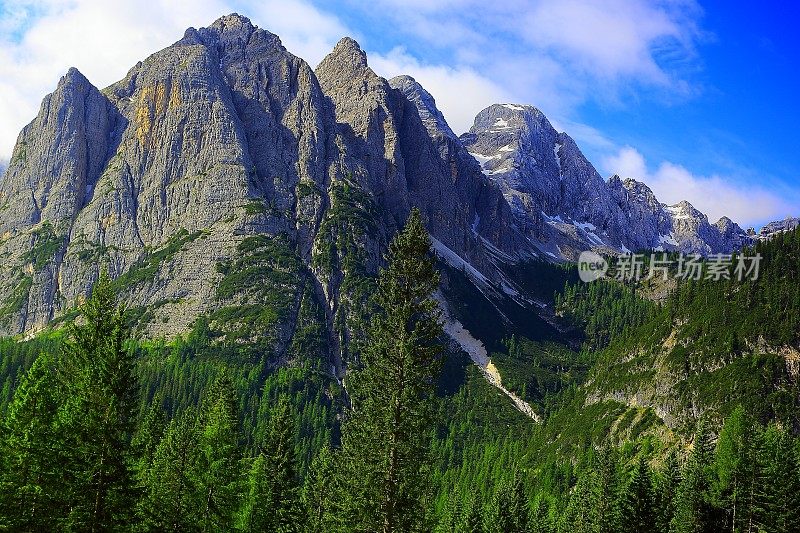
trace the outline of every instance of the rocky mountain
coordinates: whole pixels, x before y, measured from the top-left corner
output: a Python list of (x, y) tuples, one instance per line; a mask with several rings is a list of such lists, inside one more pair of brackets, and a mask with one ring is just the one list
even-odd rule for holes
[(751, 231), (750, 234), (753, 238), (760, 240), (768, 240), (780, 234), (794, 229), (800, 226), (800, 218), (788, 217), (782, 220), (770, 222), (762, 227), (757, 235)]
[(170, 335), (186, 330), (202, 315), (237, 343), (264, 336), (279, 358), (287, 350), (301, 309), (311, 300), (324, 308), (335, 363), (347, 334), (339, 327), (355, 300), (353, 284), (377, 270), (388, 238), (403, 223), (412, 207), (419, 207), (440, 254), (453, 264), (466, 265), (486, 286), (497, 285), (504, 275), (497, 265), (535, 256), (536, 252), (518, 228), (501, 193), (483, 174), (452, 133), (444, 139), (431, 135), (418, 103), (373, 73), (356, 41), (344, 38), (314, 72), (303, 60), (288, 53), (277, 36), (256, 27), (239, 14), (221, 18), (208, 28), (187, 30), (182, 39), (133, 67), (124, 79), (101, 91), (73, 68), (43, 102), (38, 116), (21, 132), (8, 169), (0, 184), (0, 252), (5, 259), (0, 267), (0, 330), (5, 334), (33, 332), (68, 314), (105, 268), (149, 335)]
[(711, 253), (733, 250), (752, 239), (726, 218), (713, 225), (687, 203), (664, 207), (644, 184), (613, 177), (606, 183), (568, 135), (557, 132), (541, 112), (532, 106), (493, 105), (479, 113), (469, 133), (456, 137), (430, 94), (409, 75), (385, 80), (370, 70), (366, 55), (354, 40), (344, 37), (315, 70), (285, 49), (279, 38), (238, 15), (229, 15), (206, 28), (188, 30), (181, 40), (132, 67), (124, 79), (101, 91), (73, 68), (44, 100), (36, 118), (22, 131), (0, 185), (0, 310), (0, 334), (34, 332), (68, 315), (106, 268), (147, 334), (172, 336), (204, 317), (236, 343), (264, 337), (279, 358), (286, 354), (303, 310), (313, 303), (323, 309), (331, 359), (339, 372), (348, 338), (347, 318), (382, 261), (382, 250), (414, 206), (420, 209), (441, 261), (465, 273), (481, 292), (498, 301), (511, 296), (521, 306), (533, 302), (509, 269), (534, 259), (569, 260), (588, 247), (612, 253), (649, 247)]
[(704, 215), (685, 202), (672, 206), (661, 204), (646, 185), (631, 179), (622, 180), (616, 175), (605, 182), (568, 135), (556, 131), (541, 111), (531, 106), (511, 104), (495, 104), (478, 113), (472, 128), (460, 138), (468, 150), (480, 163), (485, 174), (502, 190), (521, 226), (531, 238), (537, 241), (545, 253), (557, 258), (572, 259), (581, 251), (590, 248), (600, 251), (622, 252), (628, 250), (659, 249), (703, 254), (728, 253), (751, 241), (746, 233), (726, 218), (712, 225)]

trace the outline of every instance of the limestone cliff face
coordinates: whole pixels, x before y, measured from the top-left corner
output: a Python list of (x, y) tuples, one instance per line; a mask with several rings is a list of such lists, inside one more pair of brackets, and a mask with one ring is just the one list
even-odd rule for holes
[[(170, 315), (169, 323), (153, 320), (151, 334), (173, 333), (187, 327), (200, 314), (221, 306), (216, 288), (221, 278), (217, 265), (236, 256), (238, 245), (249, 235), (286, 236), (298, 255), (310, 257), (313, 235), (320, 220), (329, 179), (328, 132), (333, 123), (312, 70), (306, 63), (287, 52), (276, 36), (256, 28), (244, 17), (228, 16), (202, 30), (189, 29), (182, 40), (133, 67), (125, 79), (100, 92), (75, 70), (70, 71), (53, 94), (46, 98), (38, 117), (23, 130), (7, 175), (0, 184), (2, 252), (8, 256), (0, 290), (11, 305), (3, 306), (4, 332), (13, 333), (40, 328), (85, 294), (104, 266), (115, 279), (129, 272), (124, 289), (131, 306), (157, 307), (157, 317)], [(298, 199), (298, 187), (316, 192)]]
[(16, 333), (35, 325), (42, 325), (54, 317), (54, 302), (68, 289), (69, 282), (61, 277), (61, 266), (64, 262), (72, 228), (80, 213), (92, 200), (96, 186), (105, 167), (109, 152), (113, 151), (116, 141), (113, 134), (124, 120), (111, 103), (76, 70), (72, 69), (60, 81), (56, 91), (44, 99), (38, 115), (20, 134), (12, 158), (0, 184), (0, 253), (5, 259), (0, 263), (1, 291), (6, 331)]
[(646, 185), (631, 179), (622, 180), (616, 175), (605, 182), (567, 133), (556, 131), (541, 111), (529, 105), (495, 104), (479, 112), (469, 132), (461, 136), (461, 141), (480, 164), (485, 175), (502, 190), (520, 226), (543, 252), (557, 259), (574, 259), (581, 250), (592, 249), (609, 253), (653, 249), (674, 250), (698, 254), (728, 253), (752, 242), (745, 232), (726, 218), (712, 225), (705, 215), (684, 201), (672, 206), (661, 204)]
[(567, 134), (557, 132), (541, 112), (532, 106), (494, 105), (479, 113), (470, 132), (459, 137), (448, 126), (432, 95), (408, 75), (386, 81), (371, 70), (365, 53), (353, 39), (343, 38), (315, 70), (285, 49), (279, 38), (238, 15), (227, 15), (206, 28), (187, 30), (181, 40), (132, 67), (124, 79), (101, 91), (73, 68), (44, 100), (36, 118), (23, 129), (0, 185), (0, 334), (32, 333), (69, 313), (106, 268), (147, 336), (170, 336), (187, 330), (202, 316), (234, 343), (265, 337), (278, 360), (284, 356), (309, 307), (322, 309), (332, 364), (341, 372), (349, 333), (348, 318), (368, 290), (362, 281), (378, 270), (386, 245), (414, 207), (419, 207), (440, 258), (463, 271), (487, 293), (511, 293), (520, 303), (528, 300), (506, 273), (508, 264), (535, 258), (570, 259), (588, 247), (613, 252), (653, 247), (714, 254), (738, 248), (754, 239), (725, 217), (714, 224), (687, 203), (663, 206), (644, 184), (615, 177), (605, 182)]
[[(355, 176), (363, 187), (370, 192), (385, 212), (387, 227), (394, 229), (406, 218), (411, 207), (420, 207), (431, 235), (491, 278), (496, 275), (491, 259), (497, 250), (516, 258), (533, 250), (516, 230), (514, 223), (498, 189), (482, 176), (476, 164), (450, 130), (429, 94), (411, 78), (388, 81), (376, 75), (368, 66), (366, 56), (355, 41), (345, 37), (316, 69), (317, 77), (334, 110), (340, 144), (347, 147), (342, 163), (346, 165), (353, 159), (357, 161)], [(438, 118), (432, 124), (431, 113)]]
[(412, 207), (419, 207), (434, 239), (492, 281), (502, 276), (496, 262), (532, 256), (535, 250), (519, 232), (504, 199), (450, 130), (443, 136), (426, 127), (428, 117), (414, 98), (421, 86), (404, 92), (373, 73), (356, 41), (344, 38), (314, 72), (305, 62), (286, 51), (277, 36), (253, 26), (246, 18), (232, 14), (204, 29), (188, 29), (182, 39), (133, 67), (124, 79), (101, 91), (72, 69), (44, 101), (39, 115), (23, 131), (0, 186), (0, 285), (0, 334), (35, 332), (68, 312), (86, 295), (103, 268), (108, 270), (129, 307), (136, 311), (146, 336), (170, 336), (189, 329), (198, 317), (205, 316), (220, 330), (246, 337), (266, 336), (277, 358), (285, 353), (309, 298), (324, 309), (332, 362), (338, 367), (348, 332), (340, 327), (355, 302), (348, 279), (376, 272), (389, 237), (403, 224)]

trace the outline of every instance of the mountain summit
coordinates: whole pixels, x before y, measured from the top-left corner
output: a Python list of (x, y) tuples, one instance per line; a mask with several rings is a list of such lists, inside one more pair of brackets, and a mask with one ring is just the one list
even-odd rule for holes
[[(134, 66), (122, 80), (100, 91), (73, 68), (43, 102), (39, 115), (22, 131), (0, 188), (0, 251), (7, 259), (0, 268), (0, 329), (7, 334), (38, 330), (71, 309), (106, 268), (151, 335), (171, 335), (189, 328), (202, 315), (234, 338), (245, 324), (256, 328), (278, 354), (285, 352), (304, 298), (317, 302), (325, 309), (329, 328), (349, 311), (352, 295), (341, 296), (341, 284), (377, 271), (387, 240), (404, 222), (412, 206), (418, 206), (437, 245), (488, 279), (501, 280), (497, 257), (512, 262), (537, 253), (517, 229), (502, 196), (452, 137), (447, 146), (430, 136), (415, 104), (368, 68), (366, 56), (354, 40), (344, 38), (314, 72), (306, 62), (286, 51), (277, 36), (256, 27), (245, 17), (230, 14), (206, 28), (187, 30), (181, 40)], [(269, 306), (270, 313), (256, 312), (253, 302)]]
[[(645, 185), (614, 177), (606, 183), (568, 135), (556, 131), (538, 108), (512, 104), (493, 105), (478, 114), (470, 131), (459, 138), (451, 130), (431, 94), (409, 75), (386, 81), (369, 68), (367, 56), (355, 40), (344, 37), (315, 70), (285, 49), (277, 35), (256, 27), (246, 18), (232, 13), (206, 28), (189, 28), (180, 40), (134, 66), (125, 78), (101, 91), (73, 68), (44, 100), (38, 115), (22, 132), (0, 184), (0, 251), (6, 259), (0, 267), (0, 333), (11, 334), (38, 330), (68, 312), (106, 268), (149, 335), (174, 335), (204, 316), (233, 339), (254, 327), (280, 357), (291, 341), (300, 308), (309, 300), (323, 308), (336, 362), (348, 335), (335, 333), (336, 327), (358, 305), (351, 284), (378, 271), (388, 239), (402, 226), (412, 207), (419, 207), (440, 259), (463, 271), (487, 293), (528, 301), (508, 267), (534, 259), (570, 260), (587, 248), (610, 252), (649, 248), (712, 253), (731, 251), (754, 239), (726, 218), (714, 225), (689, 205), (662, 206)], [(270, 313), (257, 312), (253, 304), (268, 305)]]

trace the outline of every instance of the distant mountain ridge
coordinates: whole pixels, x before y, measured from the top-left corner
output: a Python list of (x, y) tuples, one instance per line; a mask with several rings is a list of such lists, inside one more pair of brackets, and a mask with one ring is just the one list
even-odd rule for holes
[[(355, 40), (344, 37), (315, 70), (283, 47), (279, 38), (235, 14), (220, 18), (207, 28), (189, 28), (179, 41), (134, 66), (125, 78), (101, 91), (73, 68), (60, 81), (55, 91), (44, 99), (38, 116), (22, 130), (0, 185), (0, 322), (0, 334), (37, 331), (67, 313), (106, 268), (150, 335), (175, 335), (205, 315), (223, 332), (240, 334), (255, 323), (280, 358), (293, 336), (302, 302), (312, 299), (324, 308), (332, 361), (339, 365), (347, 342), (346, 317), (358, 303), (352, 288), (379, 268), (387, 241), (404, 222), (412, 207), (419, 207), (442, 260), (464, 271), (486, 291), (531, 303), (506, 267), (537, 259), (564, 261), (589, 248), (613, 253), (644, 248), (711, 253), (730, 252), (755, 239), (727, 218), (714, 224), (687, 203), (663, 206), (643, 183), (613, 177), (606, 183), (568, 135), (557, 132), (537, 108), (511, 104), (493, 105), (479, 113), (470, 132), (458, 137), (447, 124), (432, 95), (408, 75), (385, 80), (369, 69), (366, 55)], [(257, 313), (253, 302), (269, 306), (269, 313)]]
[(542, 243), (547, 254), (572, 260), (576, 253), (587, 248), (616, 251), (649, 249), (703, 254), (728, 253), (753, 241), (746, 232), (726, 217), (711, 225), (705, 215), (684, 201), (672, 206), (660, 203), (650, 189), (644, 184), (631, 179), (622, 180), (616, 175), (605, 182), (568, 135), (556, 131), (541, 111), (531, 106), (511, 104), (495, 104), (479, 113), (472, 128), (460, 138), (467, 148), (481, 163), (484, 173), (500, 187), (516, 215), (526, 224), (528, 234)]

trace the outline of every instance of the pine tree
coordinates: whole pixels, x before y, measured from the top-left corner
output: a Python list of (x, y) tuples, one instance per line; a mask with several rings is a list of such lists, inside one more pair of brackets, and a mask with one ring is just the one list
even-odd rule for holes
[(539, 497), (535, 502), (531, 509), (530, 516), (528, 521), (529, 525), (528, 529), (530, 533), (549, 533), (554, 530), (549, 514), (549, 506), (543, 497)]
[(202, 527), (204, 531), (232, 530), (238, 502), (240, 476), (238, 467), (240, 454), (239, 446), (238, 413), (236, 395), (232, 381), (227, 371), (222, 371), (204, 397), (200, 434), (200, 483), (204, 500), (202, 514)]
[(453, 493), (449, 497), (437, 530), (440, 533), (460, 533), (461, 529), (461, 523), (463, 516), (462, 501), (461, 503), (460, 495)]
[[(138, 489), (142, 494), (146, 494), (148, 489), (156, 452), (167, 428), (166, 417), (161, 404), (161, 400), (158, 396), (153, 402), (137, 430), (132, 443), (136, 459), (135, 476)], [(146, 521), (150, 513), (149, 503), (146, 497), (139, 500), (137, 508), (137, 515), (140, 521)]]
[(334, 453), (326, 443), (312, 462), (303, 486), (301, 499), (303, 508), (305, 512), (305, 531), (309, 533), (325, 533), (328, 529), (327, 524), (331, 523), (331, 516), (335, 510), (335, 505), (331, 500), (331, 496), (335, 491), (336, 471), (334, 461)]
[(301, 511), (294, 443), (294, 422), (287, 399), (282, 395), (271, 416), (264, 451), (254, 462), (248, 482), (249, 489), (244, 511), (244, 522), (247, 531), (272, 531), (278, 533), (288, 533), (300, 530)]
[(602, 488), (598, 481), (598, 474), (592, 470), (588, 470), (578, 477), (577, 483), (570, 496), (565, 510), (559, 525), (559, 532), (564, 533), (580, 532), (589, 533), (600, 533), (604, 531), (601, 525), (601, 510), (600, 501), (602, 497)]
[(55, 530), (66, 512), (63, 490), (63, 477), (60, 472), (65, 460), (58, 415), (61, 390), (52, 358), (46, 354), (41, 354), (23, 378), (14, 395), (0, 440), (0, 463), (2, 467), (0, 478), (0, 524), (13, 531), (36, 531)]
[(428, 529), (425, 496), (430, 489), (428, 474), (430, 462), (428, 456), (434, 387), (441, 365), (440, 356), (441, 348), (436, 342), (442, 332), (439, 307), (432, 295), (438, 286), (438, 276), (430, 256), (430, 239), (423, 226), (419, 212), (414, 209), (404, 230), (395, 237), (389, 248), (388, 268), (380, 272), (376, 300), (379, 311), (372, 316), (367, 338), (361, 350), (363, 366), (348, 378), (346, 384), (352, 403), (352, 411), (343, 427), (342, 451), (348, 469), (346, 489), (349, 506), (348, 518), (355, 529), (389, 532)]
[(248, 532), (272, 531), (273, 519), (273, 510), (267, 505), (270, 495), (270, 485), (269, 481), (271, 474), (266, 456), (262, 452), (253, 461), (248, 474), (247, 483), (247, 488), (242, 516), (241, 530)]
[(798, 509), (800, 484), (800, 474), (791, 439), (783, 429), (774, 424), (771, 424), (757, 436), (754, 451), (755, 474), (753, 482), (753, 504), (752, 518), (747, 525), (753, 530), (758, 530), (782, 532), (795, 531), (800, 519), (800, 513)]
[(524, 533), (528, 530), (528, 522), (530, 510), (528, 499), (524, 489), (522, 479), (519, 472), (515, 471), (510, 484), (510, 508), (512, 519), (512, 530)]
[(713, 446), (710, 433), (705, 422), (701, 420), (698, 424), (692, 451), (686, 465), (676, 497), (675, 512), (670, 525), (670, 531), (676, 533), (697, 533), (713, 531), (713, 515), (710, 503), (710, 481), (709, 471), (713, 457)]
[(200, 453), (196, 411), (189, 410), (171, 421), (163, 437), (157, 446), (146, 479), (146, 498), (142, 510), (146, 529), (150, 531), (196, 531), (200, 529), (200, 519), (203, 508), (205, 492), (200, 488)]
[(62, 363), (65, 372), (66, 392), (68, 400), (63, 411), (65, 433), (71, 440), (72, 463), (66, 481), (70, 484), (72, 504), (68, 524), (69, 529), (100, 531), (128, 526), (133, 522), (136, 493), (131, 442), (134, 424), (137, 381), (134, 374), (133, 353), (125, 347), (129, 334), (122, 308), (117, 306), (116, 297), (108, 277), (104, 272), (93, 288), (91, 296), (80, 308), (84, 322), (72, 324)]
[(771, 509), (774, 519), (773, 524), (774, 530), (780, 533), (794, 531), (800, 526), (800, 468), (791, 436), (786, 429), (780, 427), (774, 446), (774, 459), (772, 463), (773, 467), (768, 474), (772, 481), (772, 486), (774, 493), (773, 504)]
[(620, 522), (621, 478), (620, 460), (617, 451), (611, 447), (599, 451), (596, 457), (594, 469), (597, 475), (595, 489), (599, 495), (597, 502), (599, 518), (599, 524), (602, 531), (618, 531)]
[(718, 526), (727, 530), (741, 530), (745, 525), (744, 519), (750, 515), (747, 496), (752, 483), (751, 475), (751, 422), (745, 413), (743, 408), (739, 405), (727, 419), (722, 429), (717, 443), (714, 464), (715, 477), (713, 482), (712, 491), (716, 504), (724, 510), (722, 523)]
[(521, 480), (515, 471), (512, 481), (501, 483), (493, 499), (487, 514), (485, 525), (485, 530), (490, 533), (526, 533), (528, 526), (528, 504)]
[(681, 472), (678, 460), (677, 452), (673, 449), (667, 456), (661, 475), (659, 476), (656, 488), (656, 520), (657, 530), (664, 532), (669, 531), (671, 521), (675, 513), (676, 495), (678, 487), (681, 481)]
[(633, 470), (631, 478), (623, 497), (621, 513), (622, 531), (634, 533), (645, 533), (649, 531), (656, 531), (652, 481), (650, 469), (644, 454), (641, 454)]
[(469, 500), (462, 513), (459, 530), (460, 533), (480, 533), (484, 532), (483, 523), (483, 508), (479, 499), (473, 494)]
[(166, 414), (162, 406), (162, 399), (160, 395), (154, 398), (146, 414), (137, 428), (132, 442), (139, 465), (136, 472), (144, 471), (152, 461), (155, 451), (167, 428)]

